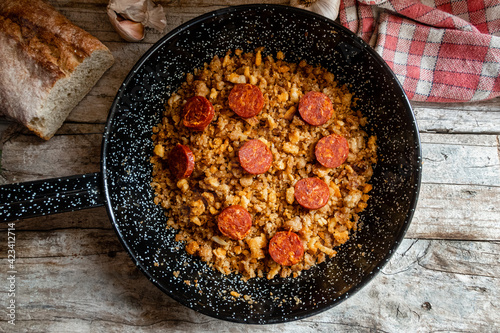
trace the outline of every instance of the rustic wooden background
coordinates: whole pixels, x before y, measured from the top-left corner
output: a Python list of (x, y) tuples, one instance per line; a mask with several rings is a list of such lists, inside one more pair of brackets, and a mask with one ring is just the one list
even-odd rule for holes
[[(347, 301), (324, 313), (292, 323), (260, 326), (228, 323), (199, 314), (177, 303), (154, 287), (139, 271), (122, 248), (109, 222), (104, 207), (25, 220), (16, 222), (16, 326), (7, 323), (7, 296), (4, 290), (0, 295), (0, 332), (152, 332), (161, 331), (184, 332), (425, 332), (437, 331), (456, 332), (500, 332), (500, 98), (483, 102), (451, 104), (413, 103), (422, 138), (423, 158), (423, 180), (418, 207), (406, 238), (391, 261), (371, 283)], [(168, 26), (163, 34), (150, 31), (142, 43), (125, 43), (113, 30), (105, 13), (107, 0), (49, 0), (53, 5), (76, 24), (96, 36), (108, 46), (116, 58), (116, 63), (71, 114), (57, 135), (48, 142), (44, 142), (0, 117), (0, 129), (2, 133), (1, 182), (8, 183), (80, 174), (99, 171), (101, 136), (110, 106), (118, 88), (128, 72), (145, 51), (165, 33), (200, 14), (230, 5), (255, 3), (251, 1), (200, 0), (196, 1), (157, 1), (165, 7)], [(5, 225), (0, 227), (0, 288), (7, 289), (7, 232)], [(259, 1), (286, 5), (289, 1)]]

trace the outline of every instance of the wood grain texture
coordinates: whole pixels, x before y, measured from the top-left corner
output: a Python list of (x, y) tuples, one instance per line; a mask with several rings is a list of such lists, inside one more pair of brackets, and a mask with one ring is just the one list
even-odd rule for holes
[[(180, 305), (157, 290), (138, 270), (124, 252), (119, 250), (119, 245), (113, 236), (110, 243), (101, 241), (107, 236), (94, 237), (99, 231), (87, 231), (78, 236), (81, 245), (69, 250), (61, 241), (63, 230), (40, 233), (37, 237), (52, 245), (53, 249), (43, 255), (24, 246), (17, 261), (19, 297), (19, 316), (16, 327), (17, 332), (30, 332), (37, 328), (45, 332), (152, 332), (163, 330), (182, 332), (218, 331), (227, 332), (274, 332), (284, 330), (291, 332), (335, 331), (346, 332), (358, 331), (365, 332), (473, 331), (477, 332), (494, 331), (499, 328), (500, 285), (497, 277), (500, 272), (500, 265), (495, 255), (500, 249), (499, 242), (463, 242), (451, 241), (405, 240), (396, 253), (393, 259), (370, 284), (347, 301), (324, 313), (294, 323), (263, 326), (230, 324), (199, 314)], [(34, 233), (26, 233), (24, 242)]]
[(449, 133), (459, 133), (468, 134), (472, 133), (485, 134), (500, 134), (500, 110), (481, 110), (481, 107), (475, 105), (471, 110), (438, 108), (424, 107), (414, 107), (415, 112), (419, 127), (422, 132)]
[(437, 183), (477, 185), (500, 186), (500, 156), (498, 152), (499, 137), (494, 135), (445, 135), (421, 134), (423, 161), (423, 174), (422, 181), (425, 183)]
[[(96, 172), (100, 171), (100, 152), (103, 130), (101, 125), (82, 126), (65, 126), (62, 130), (62, 134), (67, 130), (76, 132), (57, 135), (47, 142), (33, 135), (17, 132), (4, 134), (2, 158), (2, 175), (10, 183), (68, 176)], [(82, 134), (78, 131), (88, 131), (90, 126), (91, 133)], [(100, 134), (94, 134), (97, 127)]]
[[(21, 220), (16, 222), (16, 230), (21, 232), (26, 231), (37, 231), (85, 229), (113, 229), (104, 206), (72, 212), (63, 213)], [(7, 228), (7, 224), (0, 224), (0, 232), (4, 232)]]
[[(228, 323), (199, 314), (181, 305), (162, 293), (137, 269), (117, 238), (104, 207), (16, 221), (17, 316), (15, 329), (6, 322), (6, 307), (0, 306), (0, 332), (283, 332), (500, 332), (500, 156), (500, 98), (491, 100), (472, 103), (412, 103), (421, 134), (423, 157), (423, 181), (417, 209), (405, 239), (391, 260), (373, 281), (347, 301), (326, 312), (292, 323), (261, 326)], [(159, 1), (166, 10), (167, 26), (163, 34), (148, 29), (146, 39), (140, 43), (124, 43), (112, 28), (105, 12), (108, 0), (48, 0), (54, 6), (75, 23), (100, 39), (109, 47), (117, 61), (73, 111), (55, 137), (46, 143), (15, 125), (4, 131), (2, 142), (1, 175), (6, 182), (27, 181), (99, 171), (101, 140), (105, 122), (116, 92), (130, 70), (151, 45), (177, 26), (201, 14), (230, 5), (256, 3), (252, 1), (195, 0)], [(0, 225), (0, 281), (5, 281), (7, 269), (7, 225)], [(288, 4), (286, 0), (276, 0), (265, 3)], [(0, 293), (0, 304), (5, 304), (6, 294)], [(7, 121), (2, 120), (3, 130)]]
[(500, 193), (500, 187), (490, 186), (480, 186), (445, 184), (424, 184), (422, 186), (415, 214), (406, 237), (414, 238), (437, 239), (478, 240), (499, 240), (500, 234), (500, 207), (499, 203)]

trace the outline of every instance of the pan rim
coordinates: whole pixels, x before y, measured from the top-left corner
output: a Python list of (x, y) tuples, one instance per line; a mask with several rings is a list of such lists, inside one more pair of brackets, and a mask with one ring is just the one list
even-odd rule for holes
[[(295, 321), (312, 316), (333, 308), (365, 287), (378, 273), (386, 265), (402, 242), (412, 220), (417, 204), (421, 185), (422, 171), (421, 164), (422, 156), (421, 141), (418, 127), (412, 107), (400, 83), (388, 65), (372, 48), (346, 28), (339, 24), (318, 14), (301, 9), (284, 5), (266, 4), (251, 4), (247, 5), (232, 6), (212, 11), (192, 19), (175, 28), (164, 36), (145, 52), (132, 68), (118, 90), (111, 106), (103, 136), (101, 147), (101, 172), (103, 192), (105, 199), (105, 204), (108, 215), (121, 244), (139, 269), (152, 283), (164, 293), (179, 303), (200, 313), (214, 318), (237, 323), (256, 324), (272, 324)], [(173, 38), (192, 27), (213, 17), (234, 13), (266, 8), (271, 9), (276, 9), (310, 15), (316, 19), (323, 21), (341, 31), (365, 47), (365, 49), (380, 66), (391, 75), (396, 86), (402, 93), (402, 101), (404, 109), (411, 116), (414, 132), (415, 154), (419, 164), (416, 174), (416, 185), (412, 195), (411, 203), (403, 225), (395, 239), (390, 251), (380, 260), (379, 264), (356, 285), (346, 293), (322, 307), (310, 309), (303, 314), (294, 316), (290, 315), (269, 319), (263, 322), (250, 322), (226, 316), (219, 316), (204, 312), (187, 305), (173, 290), (169, 290), (159, 283), (144, 264), (137, 259), (137, 255), (126, 241), (117, 223), (110, 197), (110, 184), (108, 183), (107, 158), (110, 138), (113, 134), (113, 121), (118, 111), (118, 105), (121, 101), (125, 90), (137, 72), (157, 50), (161, 48)]]

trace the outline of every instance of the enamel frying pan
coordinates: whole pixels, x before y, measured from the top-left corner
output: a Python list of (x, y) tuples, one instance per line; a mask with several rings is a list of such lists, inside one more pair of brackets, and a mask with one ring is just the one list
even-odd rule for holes
[[(287, 6), (271, 5), (248, 5), (221, 9), (193, 19), (169, 33), (151, 48), (134, 67), (120, 88), (113, 103), (103, 138), (101, 173), (2, 186), (0, 190), (2, 220), (7, 221), (32, 216), (105, 205), (112, 223), (121, 242), (141, 271), (161, 290), (182, 304), (206, 315), (230, 321), (246, 323), (275, 323), (305, 318), (335, 306), (367, 284), (385, 264), (402, 240), (412, 218), (418, 197), (421, 175), (421, 155), (419, 134), (411, 107), (395, 76), (381, 58), (361, 40), (336, 23), (316, 14)], [(338, 255), (303, 273), (297, 278), (252, 279), (245, 283), (236, 275), (225, 276), (213, 270), (197, 258), (187, 254), (182, 245), (175, 242), (175, 231), (166, 229), (164, 211), (153, 203), (153, 191), (150, 185), (152, 166), (148, 160), (153, 151), (152, 127), (160, 122), (163, 105), (184, 79), (184, 75), (210, 61), (214, 55), (224, 56), (226, 50), (239, 48), (249, 52), (262, 45), (269, 55), (283, 50), (286, 61), (295, 62), (305, 58), (310, 64), (320, 64), (332, 71), (340, 82), (347, 84), (359, 99), (359, 109), (368, 119), (367, 131), (377, 136), (379, 162), (375, 168), (372, 180), (373, 188), (368, 208), (361, 215), (362, 228), (338, 250)], [(231, 291), (248, 297), (232, 298)]]

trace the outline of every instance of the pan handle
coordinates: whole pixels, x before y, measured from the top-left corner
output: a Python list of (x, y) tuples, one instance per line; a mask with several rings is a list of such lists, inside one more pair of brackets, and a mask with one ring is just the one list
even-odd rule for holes
[(86, 208), (98, 207), (104, 205), (105, 200), (102, 194), (102, 181), (101, 173), (87, 174), (67, 177), (11, 184), (0, 186), (0, 222), (6, 222), (26, 218), (63, 212), (73, 211)]

